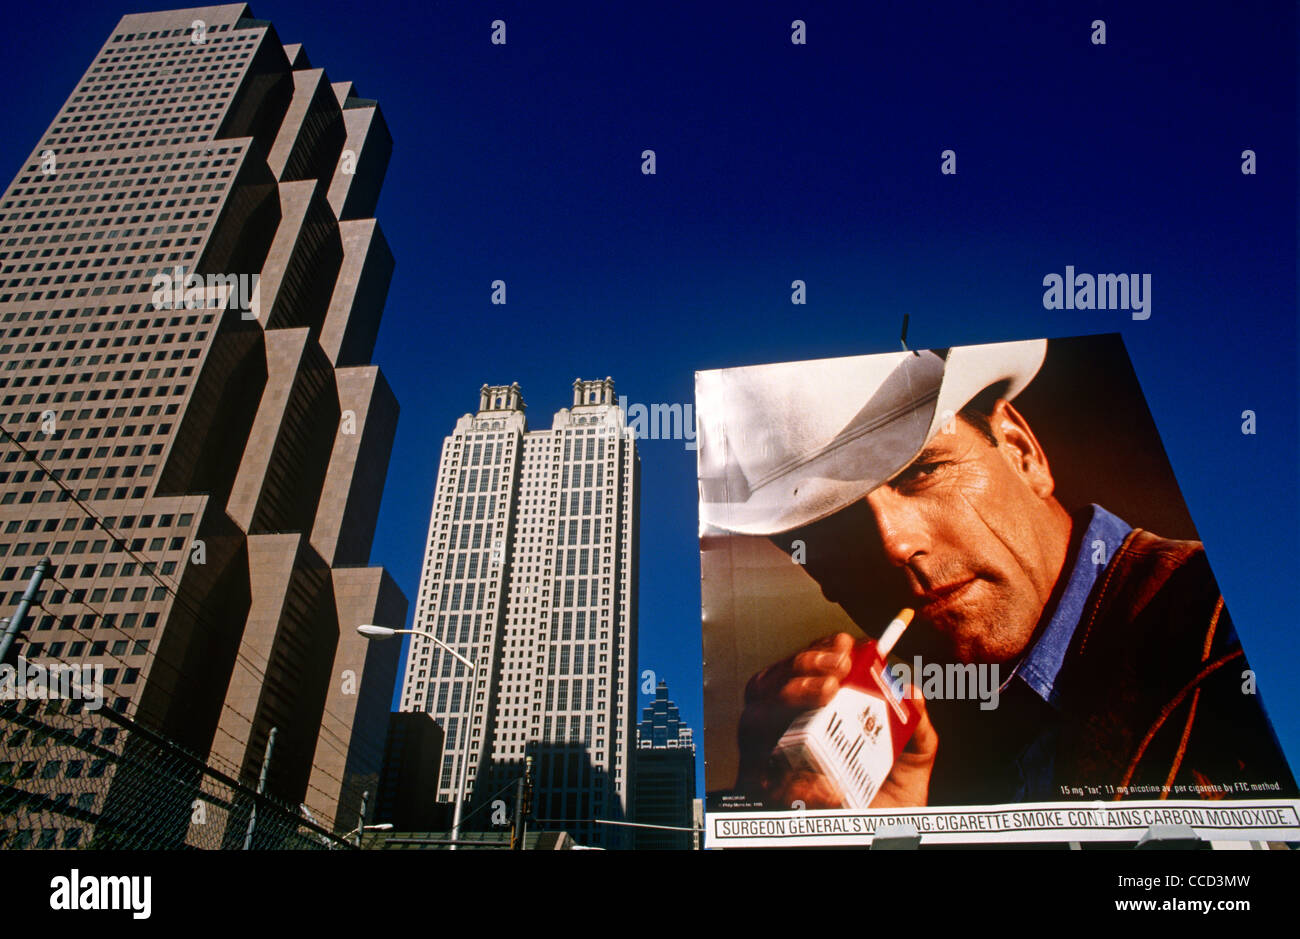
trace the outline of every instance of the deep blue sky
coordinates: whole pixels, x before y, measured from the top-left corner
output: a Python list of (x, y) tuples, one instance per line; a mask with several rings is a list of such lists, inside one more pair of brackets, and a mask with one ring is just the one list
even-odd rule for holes
[[(896, 349), (902, 313), (907, 312), (914, 347), (1121, 331), (1286, 751), (1300, 770), (1300, 633), (1294, 599), (1298, 562), (1295, 6), (1086, 3), (951, 5), (764, 3), (709, 10), (697, 4), (262, 2), (252, 8), (330, 73), (380, 101), (396, 143), (378, 214), (398, 262), (375, 355), (403, 407), (373, 555), (414, 598), (441, 442), (485, 382), (521, 383), (535, 428), (568, 403), (572, 378), (612, 376), (633, 402), (691, 402), (695, 369)], [(700, 732), (701, 659), (694, 456), (677, 442), (643, 441), (640, 665), (666, 679), (687, 720)], [(7, 92), (0, 172), (11, 178), (122, 13), (181, 5), (127, 0), (11, 10), (0, 74)], [(1082, 271), (1152, 273), (1153, 316), (1139, 323), (1122, 312), (1044, 311), (1041, 278), (1069, 263)], [(940, 151), (957, 151), (958, 176), (940, 176)], [(790, 306), (790, 282), (808, 282), (808, 306)], [(507, 46), (489, 44), (492, 19), (507, 21)], [(792, 19), (808, 22), (808, 45), (789, 43)], [(490, 282), (507, 281), (508, 305), (490, 305)], [(1258, 152), (1258, 175), (1239, 172), (1242, 149)], [(658, 175), (640, 174), (642, 149), (657, 151)], [(1108, 44), (1092, 46), (1089, 23), (1105, 18)], [(1242, 436), (1240, 413), (1257, 411), (1258, 435)]]

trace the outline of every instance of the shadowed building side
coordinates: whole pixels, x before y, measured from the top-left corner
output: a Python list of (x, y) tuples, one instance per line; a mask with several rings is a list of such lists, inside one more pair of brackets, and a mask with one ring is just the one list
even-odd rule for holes
[[(255, 784), (271, 728), (278, 730), (268, 776), (268, 792), (345, 831), (355, 827), (361, 790), (376, 790), (398, 649), (373, 648), (355, 635), (356, 624), (404, 622), (407, 600), (385, 572), (367, 565), (398, 414), (397, 403), (371, 355), (394, 265), (373, 213), (393, 142), (377, 105), (312, 65), (301, 45), (284, 45), (271, 25), (239, 3), (123, 16), (0, 201), (0, 246), (40, 244), (21, 274), (0, 276), (0, 423), (14, 438), (0, 438), (4, 493), (0, 498), (0, 557), (55, 560), (40, 601), (45, 611), (20, 637), (18, 651), (33, 661), (55, 662), (68, 655), (114, 665), (106, 705)], [(48, 833), (53, 846), (94, 843), (95, 815), (119, 825), (150, 812), (148, 781), (109, 745), (102, 773), (67, 778), (69, 797), (87, 808)], [(7, 613), (30, 566), (0, 563), (0, 604)], [(0, 833), (49, 824), (14, 815), (0, 821)], [(50, 748), (50, 772), (81, 754), (57, 744)], [(177, 824), (170, 843), (211, 843)], [(243, 823), (235, 810), (226, 840), (238, 843)], [(49, 469), (36, 472), (25, 462), (20, 445)], [(40, 351), (20, 334), (44, 332)]]

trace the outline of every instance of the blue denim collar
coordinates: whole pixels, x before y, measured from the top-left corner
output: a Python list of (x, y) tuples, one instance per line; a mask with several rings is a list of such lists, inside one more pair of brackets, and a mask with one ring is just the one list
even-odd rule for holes
[(1097, 579), (1133, 528), (1100, 506), (1092, 503), (1090, 519), (1079, 542), (1074, 565), (1056, 608), (1042, 633), (1002, 685), (1003, 691), (1017, 676), (1045, 701), (1058, 709), (1062, 706), (1055, 684), (1073, 636)]

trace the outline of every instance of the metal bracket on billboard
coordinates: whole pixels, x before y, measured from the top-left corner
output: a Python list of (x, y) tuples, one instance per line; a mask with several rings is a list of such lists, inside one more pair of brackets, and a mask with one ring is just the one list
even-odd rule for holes
[(906, 342), (910, 314), (905, 313), (903, 317), (903, 321), (900, 340), (904, 352), (912, 351), (914, 355), (919, 356), (919, 351), (909, 349)]
[(1196, 834), (1192, 828), (1185, 824), (1153, 824), (1147, 829), (1135, 848), (1145, 850), (1184, 850), (1195, 849), (1207, 846)]
[(920, 834), (914, 825), (906, 823), (891, 823), (877, 829), (871, 842), (870, 849), (875, 850), (914, 850), (919, 848), (921, 841)]

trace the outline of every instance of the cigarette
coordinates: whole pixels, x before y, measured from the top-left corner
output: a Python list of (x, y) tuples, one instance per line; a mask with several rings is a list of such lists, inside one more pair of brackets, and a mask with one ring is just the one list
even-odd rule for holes
[(888, 625), (877, 642), (877, 651), (882, 658), (888, 655), (911, 621), (914, 615), (914, 609), (904, 607)]

